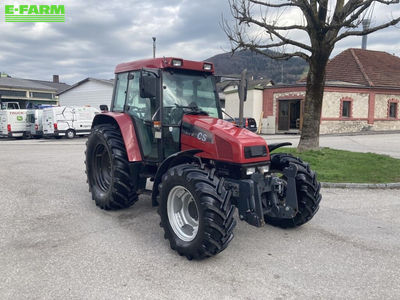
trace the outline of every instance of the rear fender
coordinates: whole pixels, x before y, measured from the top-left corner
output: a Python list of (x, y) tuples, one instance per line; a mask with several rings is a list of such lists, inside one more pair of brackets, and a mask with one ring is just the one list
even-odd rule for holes
[(134, 125), (130, 116), (124, 113), (107, 112), (105, 113), (97, 114), (94, 119), (92, 124), (92, 128), (98, 125), (103, 124), (113, 124), (119, 128), (123, 138), (129, 162), (137, 162), (142, 161), (142, 158), (137, 137), (135, 131)]
[(167, 170), (172, 167), (181, 164), (202, 160), (198, 157), (193, 156), (198, 153), (202, 152), (202, 150), (196, 149), (191, 149), (193, 150), (188, 150), (175, 153), (170, 156), (164, 160), (158, 169), (154, 179), (152, 194), (152, 206), (158, 206), (157, 197), (159, 193), (158, 187), (161, 182), (162, 177)]

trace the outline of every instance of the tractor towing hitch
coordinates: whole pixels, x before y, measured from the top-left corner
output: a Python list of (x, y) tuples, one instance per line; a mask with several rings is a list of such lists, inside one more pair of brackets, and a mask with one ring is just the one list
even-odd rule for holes
[(260, 227), (265, 224), (264, 217), (267, 213), (270, 217), (289, 219), (294, 218), (298, 211), (298, 203), (295, 178), (297, 174), (297, 166), (291, 163), (289, 166), (283, 169), (284, 179), (274, 176), (269, 175), (265, 176), (259, 173), (252, 174), (250, 179), (234, 180), (230, 179), (226, 181), (226, 188), (232, 190), (232, 196), (236, 201), (239, 212), (239, 218), (256, 227)]

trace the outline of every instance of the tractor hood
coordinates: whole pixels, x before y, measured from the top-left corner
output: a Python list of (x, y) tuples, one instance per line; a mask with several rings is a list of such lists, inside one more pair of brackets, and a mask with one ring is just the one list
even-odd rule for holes
[(232, 123), (219, 119), (202, 115), (185, 115), (182, 120), (181, 143), (181, 150), (199, 149), (203, 151), (198, 155), (210, 159), (242, 164), (252, 163), (266, 161), (270, 160), (270, 155), (266, 141), (261, 137), (254, 133), (246, 129), (237, 127)]

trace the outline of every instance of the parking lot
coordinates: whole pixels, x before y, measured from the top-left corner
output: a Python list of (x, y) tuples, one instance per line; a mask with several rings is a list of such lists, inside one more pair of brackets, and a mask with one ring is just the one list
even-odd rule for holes
[[(271, 227), (256, 228), (239, 221), (235, 231), (235, 237), (227, 249), (215, 257), (202, 261), (188, 261), (171, 250), (159, 225), (159, 218), (148, 196), (141, 196), (139, 201), (129, 209), (113, 212), (102, 211), (95, 206), (88, 191), (84, 169), (85, 138), (70, 140), (50, 140), (0, 141), (0, 248), (0, 299), (219, 299), (400, 299), (400, 293), (400, 201), (399, 190), (365, 190), (323, 189), (321, 207), (314, 219), (302, 227), (294, 230), (284, 230)], [(396, 152), (393, 148), (388, 146), (388, 151)]]

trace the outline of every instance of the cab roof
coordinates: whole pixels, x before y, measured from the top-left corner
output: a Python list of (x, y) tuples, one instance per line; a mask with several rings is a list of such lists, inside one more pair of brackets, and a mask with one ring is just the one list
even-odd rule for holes
[[(207, 62), (201, 62), (181, 59), (181, 58), (168, 57), (159, 58), (147, 59), (129, 62), (119, 64), (116, 66), (115, 73), (121, 73), (123, 72), (139, 70), (143, 68), (168, 69), (179, 69), (199, 71), (214, 74), (214, 64)], [(209, 69), (205, 70), (205, 65), (211, 66)], [(176, 65), (179, 60), (181, 62), (181, 66)]]

